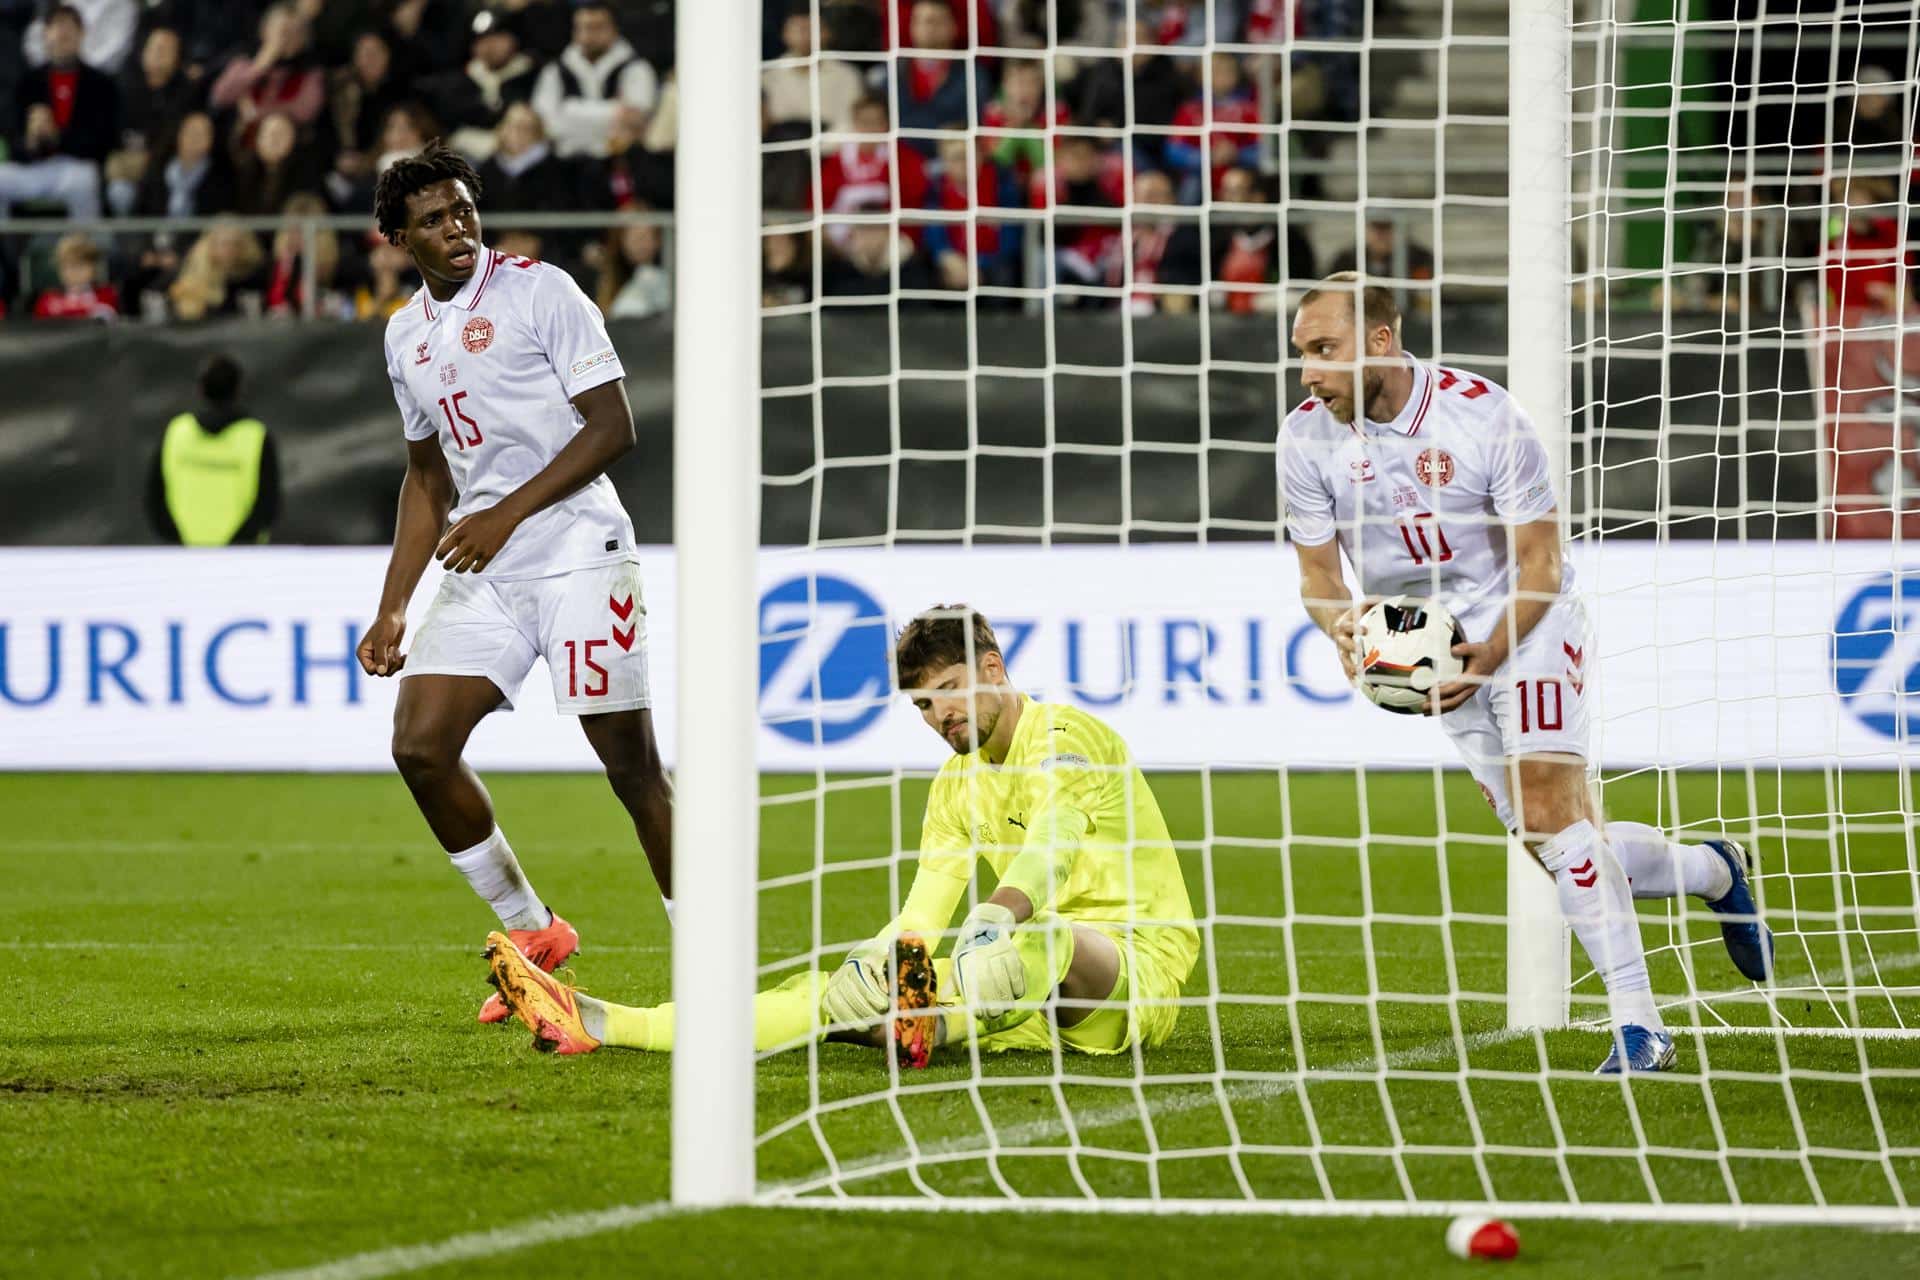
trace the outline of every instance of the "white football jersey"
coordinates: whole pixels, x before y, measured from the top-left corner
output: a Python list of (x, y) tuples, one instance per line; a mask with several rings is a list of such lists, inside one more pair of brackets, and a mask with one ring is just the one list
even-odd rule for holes
[[(1411, 361), (1415, 380), (1408, 402), (1394, 421), (1353, 426), (1336, 420), (1320, 399), (1310, 399), (1288, 415), (1281, 434), (1277, 460), (1289, 534), (1298, 545), (1318, 546), (1337, 536), (1367, 598), (1405, 594), (1441, 600), (1473, 640), (1485, 639), (1508, 600), (1512, 581), (1505, 527), (1539, 520), (1555, 508), (1549, 456), (1526, 414), (1501, 386), (1464, 371)], [(1572, 565), (1566, 564), (1561, 591), (1572, 588)]]
[[(599, 311), (563, 269), (481, 248), (478, 269), (452, 300), (437, 303), (423, 286), (388, 322), (385, 338), (387, 368), (409, 441), (438, 435), (459, 494), (452, 520), (492, 507), (546, 467), (585, 423), (570, 398), (625, 374)], [(497, 580), (537, 578), (634, 558), (633, 528), (611, 481), (604, 474), (521, 524), (482, 575)]]

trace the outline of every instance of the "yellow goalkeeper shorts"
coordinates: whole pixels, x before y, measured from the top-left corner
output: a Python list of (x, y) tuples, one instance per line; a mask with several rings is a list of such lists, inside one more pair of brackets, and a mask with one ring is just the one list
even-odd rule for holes
[[(979, 1033), (978, 1042), (983, 1051), (1050, 1051), (1057, 1040), (1062, 1049), (1093, 1055), (1114, 1055), (1128, 1050), (1136, 1041), (1149, 1048), (1160, 1046), (1170, 1037), (1177, 1019), (1184, 972), (1175, 969), (1153, 944), (1154, 928), (1134, 930), (1131, 947), (1126, 928), (1085, 921), (1074, 922), (1112, 938), (1121, 960), (1114, 990), (1106, 1002), (1074, 1026), (1058, 1029), (1048, 1012), (1041, 1011), (1004, 1030)], [(950, 959), (936, 960), (937, 985), (942, 992), (952, 991)]]

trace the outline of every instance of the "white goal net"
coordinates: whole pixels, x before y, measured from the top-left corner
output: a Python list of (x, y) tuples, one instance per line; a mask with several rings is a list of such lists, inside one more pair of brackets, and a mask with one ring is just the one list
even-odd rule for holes
[[(960, 1045), (915, 1072), (872, 1050), (801, 1035), (761, 1049), (753, 1082), (753, 1195), (767, 1204), (946, 1202), (1338, 1213), (1432, 1213), (1478, 1203), (1512, 1213), (1920, 1223), (1920, 891), (1910, 753), (1920, 722), (1920, 562), (1903, 540), (1920, 531), (1912, 189), (1919, 18), (1910, 4), (1498, 3), (1493, 0), (813, 4), (797, 5), (763, 74), (762, 406), (757, 986), (830, 971), (900, 910), (915, 872), (929, 781), (949, 753), (892, 682), (893, 635), (922, 609), (964, 600), (993, 622), (1013, 684), (1036, 699), (1090, 710), (1125, 737), (1167, 819), (1201, 940), (1166, 1043), (1091, 1056), (1047, 1036), (1019, 1051)], [(1304, 287), (1349, 267), (1395, 291), (1413, 357), (1507, 384), (1564, 461), (1563, 507), (1597, 652), (1592, 767), (1605, 816), (1684, 841), (1734, 839), (1757, 857), (1756, 892), (1778, 942), (1771, 986), (1740, 978), (1701, 897), (1639, 903), (1654, 992), (1679, 1052), (1669, 1075), (1597, 1079), (1607, 1007), (1593, 968), (1433, 723), (1385, 714), (1355, 696), (1304, 611), (1273, 472), (1279, 423), (1303, 395), (1287, 330)], [(985, 862), (944, 937), (994, 886)]]

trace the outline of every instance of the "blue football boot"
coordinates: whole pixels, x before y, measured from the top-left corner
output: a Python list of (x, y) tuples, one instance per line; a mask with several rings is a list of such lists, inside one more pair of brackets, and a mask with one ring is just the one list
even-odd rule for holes
[(1637, 1025), (1627, 1025), (1620, 1028), (1608, 1057), (1595, 1071), (1595, 1075), (1646, 1074), (1664, 1071), (1672, 1066), (1676, 1055), (1672, 1036), (1664, 1031), (1653, 1031)]
[(1703, 842), (1718, 854), (1728, 866), (1732, 880), (1730, 890), (1721, 897), (1707, 902), (1708, 909), (1727, 917), (1720, 925), (1724, 944), (1735, 967), (1749, 980), (1760, 983), (1768, 981), (1773, 959), (1773, 938), (1770, 930), (1759, 918), (1759, 911), (1751, 890), (1751, 856), (1739, 843), (1725, 839), (1710, 839)]

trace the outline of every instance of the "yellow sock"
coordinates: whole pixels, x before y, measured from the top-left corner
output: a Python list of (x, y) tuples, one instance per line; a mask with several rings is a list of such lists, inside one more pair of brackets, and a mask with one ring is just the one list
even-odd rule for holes
[[(819, 1034), (823, 1023), (815, 1013), (829, 974), (825, 972), (800, 973), (772, 989), (757, 994), (754, 1001), (754, 1031), (756, 1051), (766, 1051)], [(601, 1038), (604, 1045), (654, 1052), (671, 1052), (674, 1046), (676, 1011), (673, 1002), (642, 1009), (601, 1001), (605, 1016), (605, 1033)]]
[(605, 1034), (601, 1037), (603, 1044), (653, 1052), (670, 1052), (673, 1047), (675, 1024), (674, 1004), (668, 1003), (650, 1008), (638, 1008), (603, 1002), (605, 1014)]

